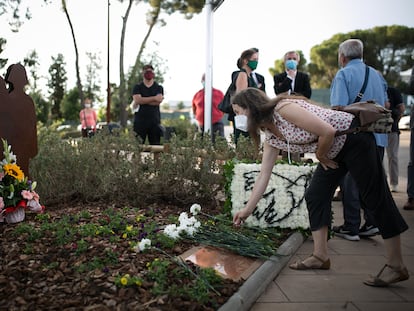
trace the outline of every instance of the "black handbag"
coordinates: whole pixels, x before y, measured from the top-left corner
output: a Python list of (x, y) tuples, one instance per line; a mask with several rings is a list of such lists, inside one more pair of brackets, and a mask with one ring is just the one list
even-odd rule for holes
[(235, 83), (237, 79), (238, 75), (240, 71), (236, 71), (232, 73), (232, 81), (224, 95), (223, 100), (219, 103), (218, 107), (222, 112), (227, 113), (233, 113), (232, 104), (231, 100), (236, 90), (236, 86)]

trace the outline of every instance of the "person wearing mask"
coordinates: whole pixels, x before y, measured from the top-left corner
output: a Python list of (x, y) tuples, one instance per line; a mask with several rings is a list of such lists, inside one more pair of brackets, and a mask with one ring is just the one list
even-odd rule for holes
[[(365, 205), (369, 207), (379, 226), (386, 251), (386, 263), (376, 276), (371, 276), (364, 280), (364, 284), (376, 287), (383, 287), (409, 279), (409, 274), (403, 260), (401, 246), (401, 234), (407, 230), (408, 226), (398, 210), (389, 188), (381, 159), (379, 158), (374, 135), (370, 132), (361, 131), (348, 134), (342, 134), (338, 132), (357, 127), (360, 121), (353, 115), (346, 112), (326, 108), (313, 103), (303, 96), (280, 95), (270, 100), (264, 93), (254, 88), (247, 88), (235, 94), (233, 101), (233, 109), (236, 115), (244, 118), (250, 132), (264, 131), (265, 137), (260, 172), (256, 180), (251, 194), (244, 207), (233, 215), (234, 226), (240, 226), (252, 214), (267, 188), (280, 149), (287, 150), (287, 141), (291, 142), (289, 146), (299, 152), (314, 152), (319, 163), (306, 190), (305, 195), (313, 241), (313, 254), (303, 260), (290, 263), (289, 268), (296, 270), (328, 270), (331, 266), (328, 250), (328, 234), (332, 218), (332, 197), (340, 179), (349, 171), (357, 182)], [(260, 147), (260, 140), (255, 139), (256, 148)]]
[(399, 150), (400, 140), (400, 131), (398, 125), (400, 119), (404, 113), (405, 109), (402, 96), (398, 89), (388, 86), (387, 91), (389, 107), (392, 113), (393, 122), (391, 130), (391, 133), (388, 134), (388, 147), (387, 145), (386, 150), (388, 161), (388, 166), (389, 182), (392, 192), (398, 192), (399, 168), (398, 154)]
[[(212, 140), (214, 144), (217, 135), (223, 137), (224, 137), (224, 125), (222, 121), (223, 112), (218, 109), (218, 104), (220, 103), (224, 96), (223, 92), (213, 87), (212, 88), (212, 106), (211, 104), (212, 112)], [(198, 123), (198, 127), (201, 133), (204, 133), (204, 115), (205, 107), (204, 103), (205, 97), (205, 74), (203, 74), (201, 81), (203, 88), (198, 91), (193, 97), (192, 102), (192, 107), (194, 116)]]
[(291, 92), (296, 94), (300, 94), (308, 98), (311, 98), (312, 91), (311, 89), (309, 75), (303, 72), (297, 70), (298, 65), (300, 61), (300, 55), (295, 51), (287, 51), (284, 56), (285, 72), (278, 74), (274, 74), (274, 90), (276, 95), (290, 91)]
[(134, 114), (134, 130), (137, 136), (141, 139), (144, 144), (147, 138), (150, 145), (159, 145), (161, 141), (161, 137), (163, 133), (161, 125), (161, 119), (159, 107), (164, 98), (164, 88), (154, 80), (155, 76), (153, 65), (148, 64), (143, 66), (142, 74), (143, 80), (141, 83), (137, 84), (133, 87), (132, 98), (133, 96), (133, 109), (139, 108)]
[[(252, 72), (257, 69), (258, 61), (258, 50), (254, 48), (244, 50), (237, 61), (237, 66), (240, 70), (232, 72), (232, 81), (234, 81), (235, 87), (235, 93), (239, 92), (244, 89), (248, 87), (254, 87), (260, 89), (252, 76)], [(237, 144), (238, 140), (241, 135), (245, 137), (249, 137), (249, 133), (244, 130), (242, 126), (237, 126), (234, 112), (229, 112), (228, 120), (233, 122), (233, 126), (235, 143)]]
[(81, 129), (82, 137), (89, 137), (93, 136), (96, 131), (97, 117), (96, 112), (92, 107), (92, 99), (88, 97), (84, 99), (84, 108), (80, 111), (79, 115), (81, 123)]
[[(256, 70), (253, 70), (251, 73), (251, 75), (254, 81), (259, 89), (265, 92), (265, 80), (264, 76), (256, 72)], [(253, 48), (251, 49), (255, 51), (258, 53), (259, 53), (259, 49), (257, 48)]]
[[(363, 42), (358, 39), (348, 39), (341, 43), (338, 50), (338, 62), (341, 68), (335, 76), (331, 86), (330, 102), (332, 107), (349, 105), (357, 101), (362, 101), (373, 100), (379, 105), (384, 106), (387, 100), (386, 89), (386, 83), (382, 76), (375, 69), (364, 64), (363, 59)], [(336, 235), (351, 241), (359, 241), (361, 236), (366, 237), (375, 235), (379, 233), (378, 229), (373, 218), (369, 213), (370, 207), (364, 206), (361, 201), (356, 181), (348, 172), (341, 182), (342, 201), (344, 206), (344, 224), (332, 227)], [(383, 134), (373, 133), (376, 141), (378, 156), (382, 163), (384, 155), (384, 151), (388, 141), (387, 134)], [(361, 97), (356, 97), (361, 91), (365, 80), (366, 74), (368, 74), (366, 87)], [(361, 227), (361, 206), (364, 211), (365, 224)]]

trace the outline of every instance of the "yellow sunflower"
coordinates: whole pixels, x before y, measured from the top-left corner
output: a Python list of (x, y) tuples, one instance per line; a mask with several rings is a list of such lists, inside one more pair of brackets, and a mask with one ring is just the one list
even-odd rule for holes
[(20, 181), (24, 180), (24, 174), (20, 167), (14, 163), (10, 163), (12, 164), (5, 164), (3, 167), (3, 169), (5, 173), (5, 175), (9, 175)]

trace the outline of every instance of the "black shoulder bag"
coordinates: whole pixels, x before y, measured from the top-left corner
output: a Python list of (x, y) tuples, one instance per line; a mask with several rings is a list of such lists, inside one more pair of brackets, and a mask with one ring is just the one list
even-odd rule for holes
[(232, 113), (233, 111), (231, 102), (231, 98), (234, 94), (236, 90), (236, 86), (235, 83), (237, 79), (238, 75), (239, 72), (235, 71), (237, 72), (237, 74), (233, 74), (236, 72), (233, 72), (232, 77), (232, 81), (227, 90), (222, 100), (219, 104), (218, 106), (219, 110), (220, 110), (225, 113)]

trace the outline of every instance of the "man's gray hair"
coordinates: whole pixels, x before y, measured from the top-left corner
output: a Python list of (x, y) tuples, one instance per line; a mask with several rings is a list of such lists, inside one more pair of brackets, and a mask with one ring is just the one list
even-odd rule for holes
[(351, 59), (362, 59), (363, 55), (363, 43), (361, 40), (357, 39), (348, 39), (340, 44), (338, 52), (339, 54), (343, 54), (346, 58)]

